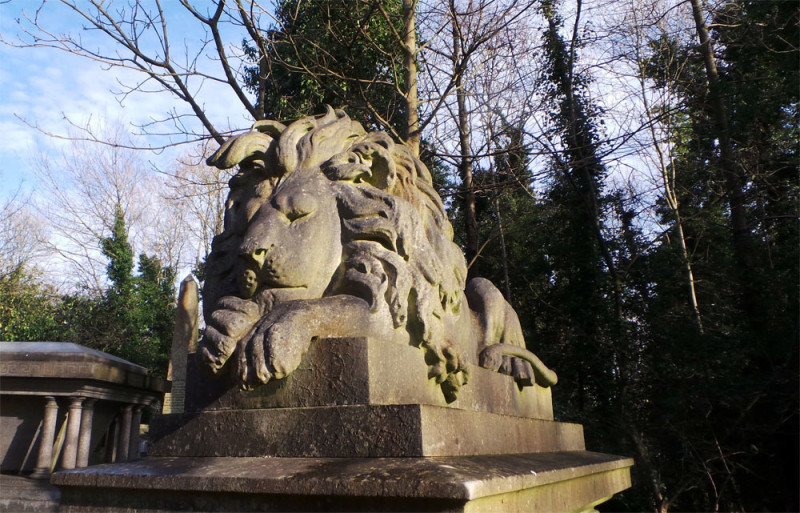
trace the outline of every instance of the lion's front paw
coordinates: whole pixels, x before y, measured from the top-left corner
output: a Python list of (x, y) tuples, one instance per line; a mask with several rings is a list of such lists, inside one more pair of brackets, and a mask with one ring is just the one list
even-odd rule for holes
[(224, 365), (235, 349), (237, 342), (254, 324), (261, 314), (261, 309), (259, 305), (253, 302), (234, 297), (223, 297), (217, 304), (217, 308), (211, 315), (202, 340), (200, 350), (200, 356), (203, 362), (212, 373), (218, 372)]
[(204, 365), (212, 374), (216, 374), (224, 365), (232, 353), (236, 345), (236, 340), (221, 333), (212, 326), (207, 326), (202, 340), (199, 352), (201, 360)]
[(264, 384), (274, 379), (281, 379), (287, 376), (299, 366), (312, 340), (312, 336), (304, 325), (293, 318), (292, 312), (288, 312), (276, 320), (272, 320), (272, 315), (256, 328), (252, 336), (243, 343), (244, 347), (240, 347), (239, 356), (238, 374), (241, 386), (245, 389), (251, 389), (260, 384)]

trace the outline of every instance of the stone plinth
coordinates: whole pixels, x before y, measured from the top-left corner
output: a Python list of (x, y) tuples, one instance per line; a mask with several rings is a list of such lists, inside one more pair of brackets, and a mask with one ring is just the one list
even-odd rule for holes
[(200, 457), (223, 456), (249, 457), (409, 457), (523, 453), (584, 450), (583, 430), (580, 425), (426, 405), (354, 405), (349, 406), (220, 411), (191, 414), (162, 416), (150, 423), (150, 436), (159, 440), (149, 452), (155, 456), (185, 456)]
[(421, 404), (462, 410), (479, 411), (546, 420), (553, 420), (552, 402), (550, 389), (537, 386), (519, 388), (512, 378), (477, 366), (469, 366), (469, 383), (460, 390), (457, 400), (451, 403), (446, 402), (439, 386), (427, 376), (428, 369), (420, 349), (411, 346), (363, 338), (330, 338), (312, 343), (300, 366), (285, 379), (277, 380), (251, 391), (243, 391), (230, 385), (223, 375), (218, 379), (205, 375), (190, 361), (187, 380), (193, 385), (186, 391), (186, 412), (239, 409), (288, 408), (323, 406)]
[(0, 474), (0, 513), (55, 513), (59, 512), (60, 490), (46, 481), (33, 479), (5, 474)]
[(241, 391), (198, 372), (189, 362), (186, 414), (161, 415), (150, 422), (150, 435), (155, 442), (146, 460), (56, 473), (52, 481), (62, 489), (62, 512), (82, 513), (147, 510), (153, 512), (190, 511), (509, 511), (571, 511), (589, 507), (630, 486), (630, 459), (585, 451), (582, 426), (553, 420), (549, 388), (531, 387), (520, 389), (511, 377), (470, 366), (470, 382), (462, 388), (457, 401), (447, 404), (437, 384), (427, 378), (425, 365), (417, 348), (362, 338), (323, 339), (312, 344), (299, 369), (286, 378), (252, 391)]
[(427, 368), (418, 348), (362, 338), (323, 339), (312, 344), (300, 367), (288, 377), (251, 391), (243, 391), (225, 384), (225, 380), (203, 379), (196, 369), (188, 374), (197, 385), (187, 399), (187, 409), (195, 413), (160, 416), (151, 423), (151, 437), (157, 441), (150, 453), (157, 456), (212, 457), (409, 457), (523, 453), (584, 450), (583, 433), (581, 425), (553, 422), (550, 390), (537, 386), (520, 389), (511, 377), (474, 366), (469, 367), (470, 382), (463, 387), (456, 402), (447, 403), (435, 382), (427, 378)]
[(155, 458), (112, 466), (107, 465), (55, 474), (52, 481), (62, 489), (61, 513), (148, 511), (152, 513), (178, 511), (386, 511), (491, 512), (574, 511), (596, 503), (630, 486), (629, 468), (633, 460), (584, 451), (550, 453), (431, 458)]

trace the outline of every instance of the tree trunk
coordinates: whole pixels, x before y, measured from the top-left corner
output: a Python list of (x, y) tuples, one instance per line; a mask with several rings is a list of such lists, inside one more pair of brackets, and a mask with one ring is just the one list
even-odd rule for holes
[[(492, 173), (493, 196), (494, 194), (493, 202), (498, 228), (502, 262), (504, 285), (503, 289), (506, 301), (511, 302), (511, 296), (509, 275), (507, 250), (500, 206), (499, 195), (499, 189), (496, 182), (496, 168)], [(491, 137), (495, 137), (493, 132)]]
[(701, 0), (690, 0), (698, 37), (700, 44), (699, 49), (704, 60), (714, 123), (718, 138), (720, 154), (720, 167), (723, 173), (726, 191), (729, 201), (733, 250), (739, 263), (743, 266), (745, 271), (750, 271), (755, 265), (752, 236), (748, 227), (743, 187), (743, 178), (736, 168), (732, 149), (727, 112), (724, 105), (720, 88), (719, 77), (714, 57), (713, 48), (704, 17)]
[(678, 242), (681, 252), (684, 268), (686, 273), (689, 292), (690, 303), (693, 313), (694, 320), (699, 333), (704, 333), (704, 329), (698, 301), (696, 291), (694, 275), (684, 233), (682, 220), (676, 207), (673, 211), (676, 217), (676, 226)]
[(465, 254), (468, 266), (468, 278), (478, 277), (478, 269), (477, 258), (479, 250), (478, 235), (478, 227), (476, 213), (476, 199), (473, 181), (472, 160), (470, 153), (470, 140), (469, 123), (463, 79), (464, 72), (467, 66), (467, 61), (461, 62), (459, 27), (454, 2), (451, 1), (453, 50), (453, 61), (455, 81), (460, 152), (458, 169), (461, 182), (460, 193), (465, 226)]
[(406, 111), (405, 115), (406, 119), (403, 136), (407, 145), (413, 154), (418, 157), (420, 150), (420, 136), (418, 113), (417, 72), (416, 55), (417, 51), (416, 40), (415, 13), (417, 0), (403, 0), (404, 41), (403, 43), (404, 57), (405, 87)]
[[(658, 165), (664, 190), (664, 199), (675, 217), (675, 227), (683, 265), (686, 273), (689, 298), (694, 320), (699, 333), (703, 333), (704, 329), (696, 289), (693, 269), (686, 241), (682, 218), (680, 214), (678, 197), (675, 191), (675, 167), (667, 164), (667, 158), (664, 154), (657, 136), (655, 126), (655, 121), (652, 117), (651, 108), (646, 89), (645, 82), (644, 62), (637, 49), (637, 61), (640, 72), (640, 84), (641, 97), (650, 122), (648, 123), (653, 143), (658, 159)], [(671, 128), (671, 118), (667, 116), (666, 125)]]
[(764, 302), (762, 298), (765, 292), (760, 283), (756, 266), (755, 246), (754, 237), (750, 231), (745, 204), (744, 184), (745, 180), (734, 159), (728, 115), (723, 101), (712, 43), (706, 26), (702, 9), (701, 0), (690, 0), (700, 44), (699, 49), (704, 59), (713, 119), (719, 144), (719, 167), (723, 174), (725, 193), (729, 204), (732, 250), (740, 270), (738, 277), (742, 309), (752, 330), (757, 333), (763, 332), (766, 316), (763, 311)]
[(505, 240), (504, 231), (499, 203), (499, 199), (496, 190), (494, 200), (495, 212), (497, 219), (499, 234), (503, 273), (504, 285), (504, 293), (506, 301), (511, 302), (511, 296), (508, 263), (507, 250)]
[(662, 493), (659, 474), (648, 455), (648, 449), (646, 444), (639, 433), (638, 428), (632, 424), (629, 427), (629, 433), (637, 454), (637, 464), (642, 465), (649, 478), (649, 487), (651, 491), (651, 496), (655, 506), (655, 513), (668, 513), (670, 503)]

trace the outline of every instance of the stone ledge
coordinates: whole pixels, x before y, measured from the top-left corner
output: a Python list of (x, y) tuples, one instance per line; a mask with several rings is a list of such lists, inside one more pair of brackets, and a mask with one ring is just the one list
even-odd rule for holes
[(25, 397), (38, 396), (45, 396), (66, 397), (76, 396), (128, 403), (149, 403), (162, 397), (162, 392), (149, 388), (143, 388), (132, 385), (124, 385), (109, 383), (91, 379), (78, 379), (0, 377), (0, 391), (6, 401), (11, 400), (15, 396), (22, 401), (29, 400)]
[(0, 377), (4, 394), (38, 394), (38, 389), (28, 390), (28, 385), (45, 380), (70, 381), (94, 381), (127, 387), (134, 387), (153, 394), (162, 394), (168, 386), (164, 380), (149, 375), (147, 369), (112, 355), (72, 343), (52, 342), (3, 342), (0, 346)]
[(633, 463), (631, 459), (584, 451), (549, 453), (432, 458), (389, 458), (385, 459), (317, 458), (153, 458), (124, 464), (104, 465), (54, 474), (52, 482), (62, 488), (62, 512), (105, 511), (132, 511), (137, 507), (154, 511), (172, 511), (165, 507), (163, 490), (184, 511), (203, 505), (215, 505), (210, 511), (300, 511), (320, 504), (329, 511), (342, 511), (361, 505), (367, 510), (378, 507), (405, 507), (407, 511), (528, 511), (531, 505), (544, 505), (544, 511), (570, 511), (601, 500), (630, 486), (629, 468)]
[(211, 411), (198, 414), (163, 415), (152, 420), (149, 433), (156, 442), (151, 451), (154, 456), (210, 457), (215, 456), (248, 457), (408, 457), (527, 453), (584, 450), (583, 431), (581, 425), (424, 405), (355, 405), (350, 406)]

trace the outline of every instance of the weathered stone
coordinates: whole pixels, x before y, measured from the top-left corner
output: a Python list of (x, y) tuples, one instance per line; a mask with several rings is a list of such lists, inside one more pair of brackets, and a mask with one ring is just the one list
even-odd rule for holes
[(199, 298), (197, 284), (190, 273), (181, 283), (178, 297), (170, 360), (168, 370), (167, 380), (171, 382), (170, 392), (165, 394), (162, 413), (180, 413), (184, 412), (188, 354), (196, 351), (198, 336), (199, 316)]
[(557, 376), (527, 349), (516, 313), (492, 283), (479, 277), (466, 283), (466, 265), (462, 252), (453, 242), (453, 231), (442, 202), (433, 187), (431, 175), (422, 162), (384, 133), (369, 133), (340, 110), (328, 109), (327, 114), (299, 119), (286, 126), (275, 121), (258, 121), (251, 131), (228, 140), (207, 162), (223, 169), (239, 165), (238, 174), (231, 179), (223, 232), (213, 240), (204, 287), (204, 315), (207, 325), (198, 355), (204, 366), (248, 390), (290, 375), (298, 368), (313, 339), (328, 337), (371, 337), (423, 348), (416, 356), (427, 364), (426, 377), (434, 377), (446, 401), (454, 401), (468, 380), (468, 365), (479, 364), (494, 371), (508, 371), (521, 386), (554, 384)]
[(520, 388), (510, 376), (499, 374), (477, 366), (468, 366), (470, 378), (469, 386), (463, 387), (456, 400), (448, 404), (434, 380), (427, 378), (427, 367), (420, 355), (420, 349), (403, 344), (363, 338), (324, 339), (313, 342), (299, 367), (284, 379), (271, 381), (266, 385), (251, 391), (244, 391), (224, 380), (203, 379), (202, 370), (190, 364), (188, 380), (194, 385), (187, 391), (186, 411), (193, 412), (223, 409), (248, 409), (369, 404), (378, 405), (405, 404), (424, 404), (549, 420), (553, 419), (550, 389), (537, 386)]
[(570, 452), (466, 457), (362, 459), (336, 458), (156, 458), (113, 466), (100, 466), (55, 475), (52, 481), (62, 489), (62, 513), (139, 511), (362, 511), (501, 511), (509, 513), (539, 511), (571, 511), (601, 500), (630, 486), (628, 469), (633, 460), (583, 451)]
[[(63, 467), (80, 466), (90, 463), (92, 447), (97, 448), (117, 414), (120, 404), (148, 404), (161, 397), (165, 387), (165, 382), (149, 375), (146, 369), (112, 355), (71, 343), (49, 342), (1, 342), (0, 347), (0, 392), (2, 404), (0, 411), (0, 470), (27, 473), (33, 471), (35, 477), (48, 478), (54, 459), (61, 458)], [(64, 431), (63, 455), (52, 451), (55, 436), (62, 426)], [(92, 411), (88, 421), (82, 423), (80, 405), (84, 401), (91, 401)], [(65, 425), (65, 413), (70, 410), (72, 422)]]
[(4, 474), (0, 474), (0, 513), (55, 513), (59, 511), (60, 492), (58, 488), (51, 485), (48, 481), (29, 479), (22, 477)]
[(150, 434), (157, 441), (150, 453), (157, 456), (316, 457), (408, 457), (522, 453), (584, 450), (583, 431), (581, 425), (422, 405), (357, 406), (350, 406), (217, 411), (194, 414), (163, 416), (151, 423)]

